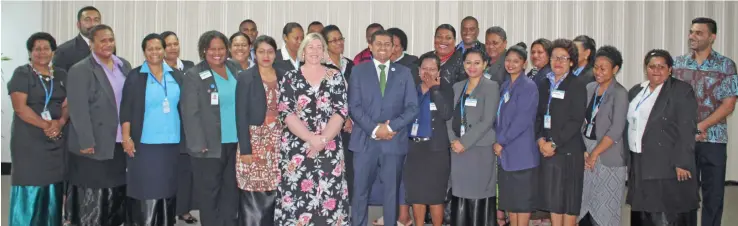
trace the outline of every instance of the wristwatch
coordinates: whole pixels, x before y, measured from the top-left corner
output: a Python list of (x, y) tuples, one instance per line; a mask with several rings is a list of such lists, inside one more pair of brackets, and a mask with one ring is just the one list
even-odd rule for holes
[(552, 139), (551, 143), (551, 147), (554, 149), (556, 149), (556, 144)]

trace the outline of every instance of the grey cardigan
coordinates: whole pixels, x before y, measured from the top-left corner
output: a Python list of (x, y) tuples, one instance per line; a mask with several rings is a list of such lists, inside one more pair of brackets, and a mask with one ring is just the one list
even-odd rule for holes
[[(496, 141), (496, 135), (493, 126), (496, 119), (496, 114), (499, 103), (499, 84), (492, 80), (482, 78), (477, 86), (471, 93), (470, 98), (474, 98), (478, 101), (476, 107), (465, 107), (466, 118), (468, 127), (465, 132), (465, 135), (460, 138), (462, 145), (467, 149), (475, 146), (479, 147), (492, 146)], [(464, 80), (453, 85), (454, 95), (454, 106), (458, 103), (467, 80)], [(447, 121), (447, 129), (450, 141), (459, 139), (454, 132), (452, 123), (453, 118)], [(455, 115), (452, 117), (459, 117)]]
[[(605, 135), (614, 141), (613, 145), (600, 155), (600, 160), (605, 166), (612, 167), (618, 167), (626, 165), (627, 154), (624, 147), (623, 136), (625, 132), (626, 120), (629, 102), (628, 99), (628, 91), (617, 81), (613, 80), (610, 84), (600, 105), (598, 113), (595, 119), (596, 128), (595, 129), (595, 135), (597, 139), (597, 143), (601, 142)], [(598, 82), (591, 82), (586, 86), (588, 98), (588, 107), (598, 86)], [(582, 129), (582, 131), (586, 131), (586, 122)]]
[[(221, 132), (220, 109), (218, 105), (211, 106), (210, 101), (210, 96), (208, 91), (211, 90), (211, 85), (215, 86), (214, 75), (206, 78), (200, 78), (200, 72), (209, 71), (210, 67), (206, 61), (202, 61), (188, 70), (185, 74), (183, 81), (180, 104), (182, 107), (182, 119), (184, 128), (184, 132), (187, 139), (186, 143), (190, 156), (200, 158), (220, 158), (221, 154)], [(238, 63), (227, 60), (225, 64), (237, 80), (242, 69)], [(207, 152), (203, 152), (206, 148)]]

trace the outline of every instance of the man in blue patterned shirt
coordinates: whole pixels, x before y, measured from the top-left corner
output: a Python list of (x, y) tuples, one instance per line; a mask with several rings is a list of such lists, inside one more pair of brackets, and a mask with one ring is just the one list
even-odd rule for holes
[(717, 27), (716, 22), (709, 18), (695, 18), (692, 23), (689, 33), (689, 46), (692, 52), (676, 58), (673, 69), (674, 77), (689, 83), (693, 86), (698, 104), (698, 110), (696, 144), (695, 148), (697, 164), (697, 174), (702, 190), (703, 204), (701, 226), (717, 226), (721, 224), (724, 194), (724, 183), (726, 174), (727, 146), (728, 138), (726, 117), (733, 112), (738, 94), (738, 78), (734, 61), (720, 54), (711, 48), (716, 39)]

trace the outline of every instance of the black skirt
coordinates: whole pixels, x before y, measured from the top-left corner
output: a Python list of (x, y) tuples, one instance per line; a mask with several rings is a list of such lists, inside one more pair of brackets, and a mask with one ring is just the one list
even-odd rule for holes
[(239, 226), (255, 226), (260, 225), (267, 226), (274, 225), (275, 214), (277, 191), (251, 191), (239, 190), (239, 209), (238, 218)]
[(443, 204), (446, 199), (450, 170), (450, 155), (448, 151), (430, 151), (432, 141), (425, 141), (419, 142), (409, 141), (410, 147), (407, 155), (403, 171), (403, 180), (405, 184), (406, 192), (405, 198), (408, 204), (425, 204), (430, 205)]
[(542, 210), (556, 214), (562, 214), (578, 216), (581, 209), (581, 204), (583, 188), (584, 168), (584, 153), (570, 153), (558, 152), (551, 157), (542, 157), (540, 165), (538, 168), (539, 184), (536, 196), (536, 208)]
[(162, 199), (175, 197), (177, 189), (177, 166), (179, 155), (179, 144), (141, 144), (136, 147), (136, 151), (133, 157), (127, 157), (127, 196), (139, 200)]
[[(113, 159), (103, 160), (97, 160), (73, 153), (69, 153), (67, 156), (68, 181), (70, 185), (79, 186), (86, 188), (112, 188), (121, 186), (126, 184), (126, 154), (123, 150), (122, 144), (117, 143), (113, 151), (114, 156)], [(103, 150), (94, 150), (98, 152)]]
[(679, 182), (676, 177), (669, 179), (655, 179), (647, 180), (643, 178), (641, 173), (639, 173), (642, 169), (643, 164), (647, 164), (642, 157), (642, 155), (637, 153), (631, 153), (631, 161), (628, 179), (628, 189), (626, 201), (631, 207), (632, 211), (659, 213), (685, 213), (699, 208), (699, 197), (698, 184), (695, 175), (690, 180)]
[(515, 213), (531, 213), (534, 209), (534, 198), (535, 190), (538, 178), (535, 176), (538, 169), (534, 168), (516, 171), (506, 171), (500, 167), (498, 173), (499, 209)]
[(70, 185), (67, 191), (67, 199), (65, 205), (65, 214), (72, 225), (95, 225), (99, 226), (116, 225), (120, 225), (124, 223), (126, 206), (126, 190), (125, 185), (111, 188), (87, 188), (74, 185)]

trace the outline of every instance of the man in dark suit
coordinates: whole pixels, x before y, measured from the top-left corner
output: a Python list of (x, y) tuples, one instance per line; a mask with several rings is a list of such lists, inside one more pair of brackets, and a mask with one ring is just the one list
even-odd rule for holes
[[(391, 226), (396, 224), (399, 200), (398, 198), (401, 170), (408, 147), (408, 126), (416, 117), (418, 113), (418, 103), (414, 80), (408, 68), (398, 64), (392, 64), (390, 60), (391, 50), (393, 46), (392, 35), (385, 31), (379, 31), (372, 35), (369, 47), (374, 57), (370, 63), (357, 65), (352, 70), (352, 75), (349, 84), (349, 101), (350, 114), (356, 126), (353, 130), (349, 149), (354, 152), (355, 187), (352, 202), (352, 225), (357, 226), (367, 225), (367, 210), (369, 193), (373, 180), (378, 175), (384, 183), (383, 190), (384, 198), (383, 202), (385, 223)], [(394, 136), (399, 133), (404, 135)]]
[(90, 49), (89, 45), (90, 41), (90, 29), (95, 26), (101, 24), (101, 14), (94, 6), (86, 6), (78, 11), (77, 18), (77, 27), (79, 30), (79, 35), (72, 39), (60, 45), (55, 53), (53, 60), (53, 65), (64, 69), (68, 71), (77, 62), (90, 55)]

